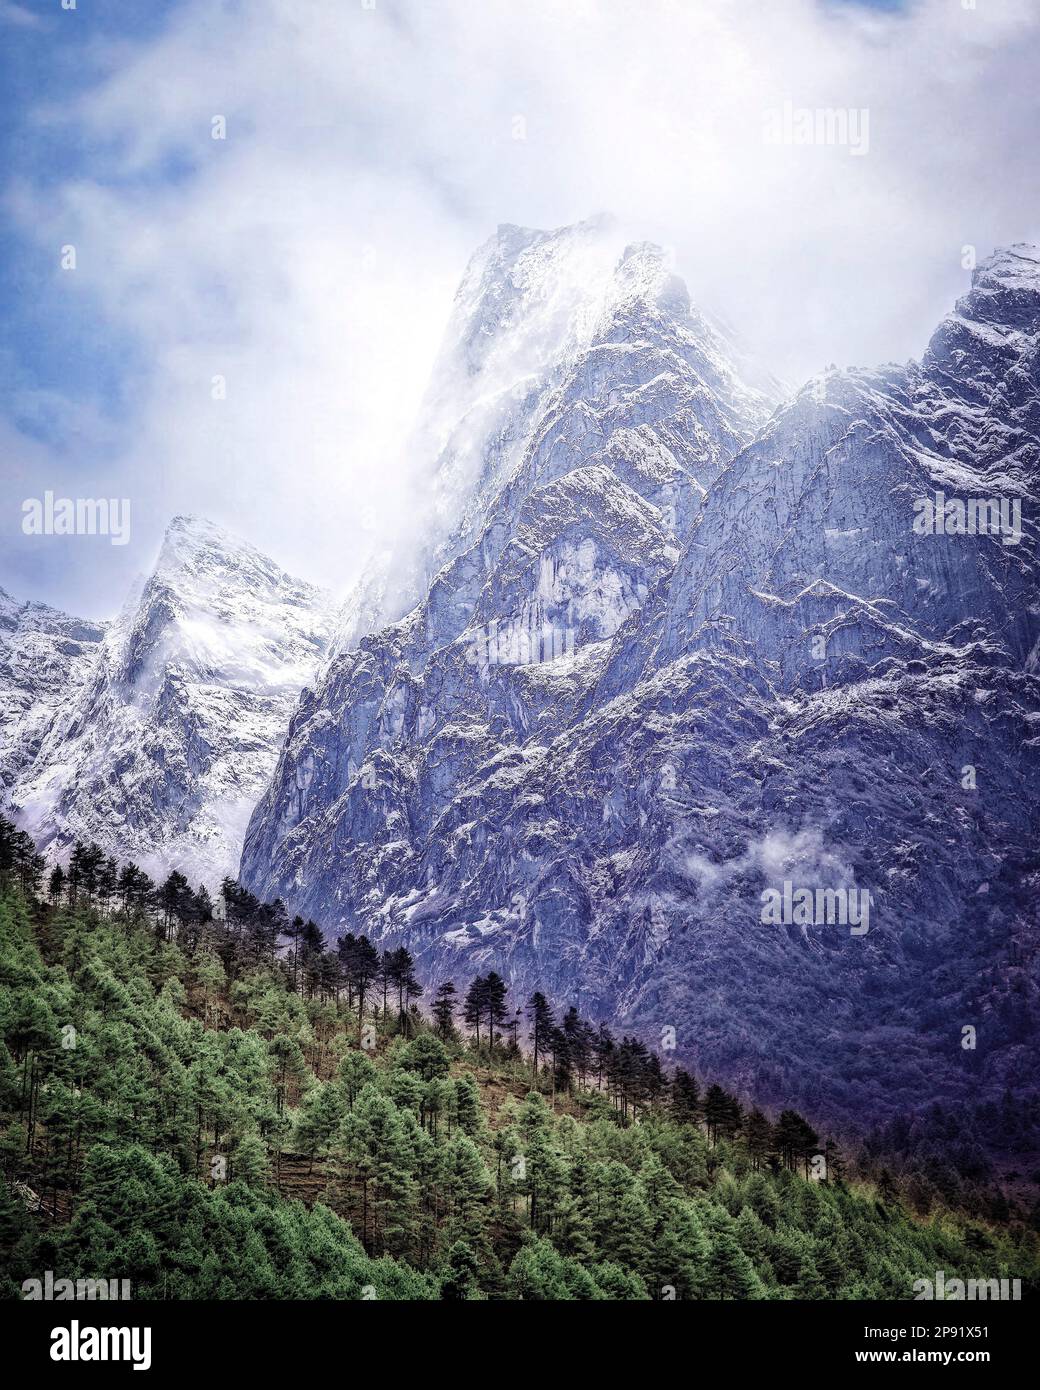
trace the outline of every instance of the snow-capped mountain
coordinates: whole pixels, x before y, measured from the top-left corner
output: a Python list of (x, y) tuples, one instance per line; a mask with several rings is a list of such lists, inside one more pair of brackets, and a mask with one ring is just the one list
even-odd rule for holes
[(57, 708), (84, 684), (88, 677), (107, 625), (76, 618), (35, 601), (18, 602), (0, 589), (0, 798), (4, 798), (26, 766), (36, 758), (42, 739)]
[(177, 516), (168, 527), (155, 570), (104, 635), (88, 680), (56, 709), (34, 759), (17, 779), (11, 798), (16, 817), (42, 847), (60, 850), (76, 838), (95, 838), (110, 852), (160, 875), (174, 867), (211, 886), (236, 868), (247, 819), (271, 772), (291, 712), (305, 683), (313, 678), (334, 626), (334, 607), (328, 594), (288, 575), (255, 548), (206, 521)]
[[(497, 968), (522, 999), (534, 988), (638, 1032), (765, 1102), (779, 1098), (859, 1120), (908, 1102), (988, 1093), (1018, 1075), (1036, 1004), (1037, 759), (1040, 748), (1036, 518), (1040, 429), (1040, 262), (1035, 247), (1012, 247), (985, 262), (918, 364), (824, 374), (770, 415), (773, 399), (743, 378), (733, 346), (696, 308), (655, 247), (631, 246), (587, 299), (581, 336), (562, 334), (560, 358), (547, 351), (527, 393), (463, 430), (466, 498), (418, 604), (396, 621), (358, 632), (296, 709), (273, 779), (251, 819), (241, 866), (246, 883), (337, 930), (363, 930), (383, 944), (407, 943), (430, 980)], [(446, 362), (472, 362), (477, 392), (496, 324), (524, 326), (522, 265), (562, 236), (503, 228), (467, 274)], [(763, 892), (791, 886), (871, 895), (868, 929), (762, 920)], [(959, 535), (947, 499), (993, 528)], [(436, 452), (435, 480), (462, 449)]]
[[(448, 442), (433, 450), (431, 494), (454, 500), (454, 526), (443, 525), (427, 555), (444, 558), (418, 607), (333, 660), (320, 686), (301, 701), (272, 784), (253, 817), (242, 870), (251, 883), (321, 908), (323, 919), (344, 927), (376, 910), (387, 924), (398, 910), (397, 884), (380, 876), (415, 872), (436, 822), (485, 768), (518, 770), (569, 724), (591, 698), (615, 635), (670, 572), (707, 490), (731, 457), (765, 422), (773, 400), (739, 376), (733, 344), (695, 308), (659, 249), (644, 243), (616, 249), (604, 271), (601, 224), (585, 224), (551, 234), (504, 227), (478, 252), (463, 282), (420, 432), (435, 411), (460, 416), (439, 431)], [(510, 334), (531, 350), (512, 350)]]
[[(597, 454), (627, 412), (634, 423), (658, 426), (661, 439), (677, 464), (698, 468), (670, 504), (689, 511), (689, 488), (699, 491), (781, 394), (777, 381), (746, 364), (725, 331), (690, 307), (684, 284), (669, 272), (662, 251), (647, 244), (626, 247), (613, 220), (604, 215), (550, 232), (503, 224), (473, 256), (462, 279), (425, 398), (406, 450), (411, 466), (407, 501), (393, 547), (375, 558), (346, 606), (339, 645), (348, 649), (365, 635), (400, 618), (424, 597), (435, 574), (477, 540), (502, 488), (515, 476), (540, 435), (542, 453), (533, 466), (547, 469), (546, 452), (565, 439), (571, 453)], [(658, 302), (662, 312), (649, 336), (643, 307)], [(638, 454), (641, 441), (618, 435), (614, 446)]]

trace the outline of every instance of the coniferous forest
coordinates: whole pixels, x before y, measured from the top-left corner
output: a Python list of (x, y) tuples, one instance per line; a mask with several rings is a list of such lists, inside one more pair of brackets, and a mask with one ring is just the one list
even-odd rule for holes
[(4, 1295), (14, 1299), (47, 1269), (69, 1278), (130, 1280), (135, 1299), (625, 1300), (909, 1300), (920, 1278), (1020, 1279), (1024, 1291), (1037, 1286), (1040, 1209), (991, 1185), (882, 1161), (871, 1145), (847, 1145), (792, 1109), (768, 1116), (709, 1079), (670, 1067), (640, 1042), (553, 1006), (541, 993), (515, 1000), (497, 973), (444, 983), (425, 997), (407, 949), (379, 953), (364, 936), (327, 940), (321, 929), (225, 880), (219, 902), (175, 872), (157, 886), (134, 863), (118, 864), (94, 845), (77, 845), (66, 868), (49, 868), (25, 833), (0, 823), (0, 1244)]

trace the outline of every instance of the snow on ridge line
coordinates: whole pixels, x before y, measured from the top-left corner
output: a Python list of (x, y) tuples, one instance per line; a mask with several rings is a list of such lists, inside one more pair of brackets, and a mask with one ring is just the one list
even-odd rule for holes
[(225, 874), (236, 872), (245, 827), (268, 778), (301, 690), (316, 677), (336, 624), (336, 606), (326, 591), (288, 574), (254, 546), (202, 517), (172, 517), (151, 577), (134, 587), (119, 617), (109, 624), (94, 656), (88, 679), (69, 690), (51, 713), (30, 763), (13, 780), (9, 799), (17, 819), (56, 856), (64, 857), (74, 839), (95, 839), (119, 858), (131, 858), (155, 874), (177, 868), (214, 889)]

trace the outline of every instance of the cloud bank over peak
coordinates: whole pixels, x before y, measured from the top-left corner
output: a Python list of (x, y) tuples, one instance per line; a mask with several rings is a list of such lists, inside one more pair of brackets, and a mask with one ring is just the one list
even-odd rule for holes
[[(171, 513), (199, 511), (247, 535), (290, 570), (342, 591), (409, 503), (407, 437), (469, 253), (501, 222), (552, 229), (608, 208), (634, 236), (668, 246), (697, 303), (724, 313), (772, 371), (795, 384), (830, 361), (867, 364), (921, 352), (933, 324), (967, 286), (963, 248), (1037, 239), (1032, 148), (1040, 15), (1025, 2), (966, 9), (935, 0), (892, 11), (823, 3), (575, 4), (343, 4), (338, 0), (255, 0), (250, 5), (184, 2), (144, 34), (82, 31), (82, 62), (94, 76), (71, 96), (55, 84), (18, 117), (26, 150), (68, 135), (69, 154), (55, 173), (17, 169), (3, 202), (8, 231), (36, 267), (54, 321), (35, 333), (72, 333), (84, 358), (102, 362), (112, 389), (98, 393), (73, 377), (42, 387), (16, 352), (0, 425), (10, 463), (4, 497), (5, 587), (98, 612), (112, 611), (132, 571), (146, 567)], [(132, 497), (134, 543), (102, 563), (88, 544), (42, 555), (23, 544), (16, 520), (31, 483), (72, 494)], [(768, 119), (790, 108), (869, 113), (869, 149), (858, 159), (840, 144), (775, 144), (766, 139)], [(17, 44), (50, 43), (49, 30), (8, 25)], [(76, 272), (61, 271), (59, 250), (76, 247)]]

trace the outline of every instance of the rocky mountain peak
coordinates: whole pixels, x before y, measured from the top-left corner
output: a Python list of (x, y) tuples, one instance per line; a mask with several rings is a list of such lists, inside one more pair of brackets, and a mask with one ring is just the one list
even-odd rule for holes
[(158, 874), (173, 866), (212, 884), (235, 868), (248, 815), (270, 771), (299, 690), (314, 677), (328, 645), (335, 622), (335, 606), (327, 593), (286, 573), (254, 547), (204, 518), (177, 516), (168, 525), (156, 565), (100, 641), (88, 676), (55, 704), (34, 755), (15, 781), (11, 799), (17, 818), (42, 842), (61, 852), (76, 838), (94, 838)]
[[(825, 372), (770, 416), (769, 393), (754, 390), (728, 336), (694, 307), (658, 248), (637, 243), (597, 263), (597, 293), (566, 289), (583, 312), (555, 318), (533, 286), (551, 285), (585, 235), (508, 233), (460, 295), (463, 348), (446, 343), (445, 360), (479, 342), (482, 364), (514, 365), (509, 340), (537, 347), (533, 374), (482, 413), (474, 397), (432, 465), (459, 481), (458, 526), (437, 552), (406, 619), (372, 626), (358, 650), (342, 652), (295, 714), (276, 771), (248, 827), (241, 872), (247, 884), (337, 931), (364, 931), (381, 945), (407, 945), (428, 984), (496, 969), (521, 1000), (537, 989), (656, 1043), (667, 1030), (681, 1060), (765, 1103), (795, 1100), (854, 1125), (928, 1098), (1000, 1093), (1026, 1035), (1012, 946), (1029, 935), (1031, 908), (1016, 883), (1036, 871), (1038, 728), (1035, 524), (1012, 546), (999, 534), (922, 534), (913, 526), (921, 500), (935, 495), (1030, 500), (1039, 437), (1033, 251), (1016, 246), (980, 265), (971, 292), (939, 327), (921, 364)], [(866, 889), (874, 903), (868, 932), (762, 924), (760, 893), (788, 880), (801, 887)], [(991, 1024), (985, 1059), (968, 1069), (943, 1029), (982, 1010)], [(821, 1076), (818, 1056), (838, 1045), (840, 1054)]]

